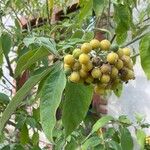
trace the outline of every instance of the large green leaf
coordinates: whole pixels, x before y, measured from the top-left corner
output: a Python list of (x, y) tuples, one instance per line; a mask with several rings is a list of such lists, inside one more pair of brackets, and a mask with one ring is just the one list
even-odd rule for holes
[(93, 125), (91, 133), (97, 132), (96, 131), (100, 128), (101, 128), (107, 124), (107, 122), (108, 124), (110, 120), (111, 121), (115, 119), (113, 117), (108, 115), (109, 116), (105, 116), (101, 118)]
[(141, 148), (141, 150), (144, 150), (145, 140), (146, 136), (145, 132), (141, 129), (138, 129), (136, 132), (136, 134), (137, 140)]
[(45, 37), (28, 37), (23, 40), (25, 44), (27, 47), (31, 44), (39, 44), (37, 45), (42, 46), (48, 49), (49, 51), (50, 52), (55, 55), (58, 55), (58, 52), (57, 52), (55, 43), (53, 39)]
[(88, 16), (92, 14), (92, 12), (93, 0), (88, 0), (84, 5), (83, 9), (82, 7), (81, 10), (78, 16), (78, 22), (81, 23), (82, 23), (84, 19)]
[(8, 33), (4, 32), (1, 36), (0, 41), (1, 39), (1, 47), (5, 56), (7, 56), (10, 51), (11, 47), (11, 37)]
[(143, 37), (140, 42), (140, 52), (141, 64), (144, 71), (148, 79), (150, 79), (150, 33), (149, 33)]
[(121, 138), (120, 136), (122, 150), (133, 150), (133, 140), (131, 134), (127, 128), (121, 127), (120, 128)]
[(50, 74), (51, 68), (48, 69), (44, 71), (40, 74), (30, 77), (29, 79), (16, 94), (12, 99), (3, 113), (2, 117), (0, 119), (0, 135), (2, 131), (8, 119), (9, 119), (12, 114), (20, 104), (21, 102), (31, 90), (40, 80), (42, 80), (49, 72)]
[(114, 4), (114, 21), (115, 21), (117, 26), (115, 30), (116, 34), (116, 40), (118, 44), (122, 44), (126, 39), (127, 35), (127, 31), (129, 30), (131, 24), (132, 16), (131, 12), (126, 4), (122, 5), (124, 4)]
[(53, 141), (53, 130), (56, 123), (56, 111), (59, 106), (59, 105), (61, 101), (62, 94), (66, 84), (66, 78), (64, 72), (62, 68), (62, 64), (57, 64), (53, 69), (51, 73), (47, 78), (41, 92), (40, 110), (40, 112), (41, 124), (45, 134), (50, 141)]
[(40, 47), (40, 48), (33, 50), (31, 50), (26, 53), (20, 57), (17, 63), (17, 66), (15, 71), (15, 75), (16, 77), (21, 74), (21, 72), (28, 68), (37, 61), (43, 58), (44, 57), (48, 56), (49, 52), (48, 50), (43, 47)]
[(2, 93), (0, 93), (0, 103), (4, 104), (8, 104), (10, 100), (8, 96), (6, 94)]
[(93, 93), (93, 89), (92, 86), (85, 86), (85, 85), (80, 83), (77, 84), (69, 82), (66, 87), (65, 92), (65, 98), (62, 115), (62, 120), (65, 130), (66, 136), (67, 136), (72, 133), (85, 117), (87, 113), (89, 106), (91, 102)]
[(101, 14), (104, 8), (106, 0), (93, 0), (93, 9), (96, 15), (96, 16), (100, 16), (103, 14)]

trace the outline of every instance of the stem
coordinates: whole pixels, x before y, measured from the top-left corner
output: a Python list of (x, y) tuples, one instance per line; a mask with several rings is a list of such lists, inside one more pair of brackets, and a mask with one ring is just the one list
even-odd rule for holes
[(147, 33), (144, 34), (134, 39), (130, 42), (126, 44), (121, 46), (121, 48), (128, 46), (132, 44), (140, 39), (146, 35)]
[(5, 58), (8, 65), (8, 68), (10, 72), (10, 76), (12, 76), (13, 78), (14, 74), (10, 63), (9, 57), (8, 59), (8, 56), (5, 55)]
[(113, 43), (113, 41), (114, 41), (116, 37), (116, 33), (115, 33), (110, 42)]
[(130, 57), (132, 58), (136, 57), (140, 55), (138, 52), (137, 54), (136, 54)]
[(50, 18), (50, 16), (49, 12), (50, 12), (49, 8), (49, 4), (48, 0), (46, 0), (47, 9), (48, 21), (49, 25), (51, 25)]

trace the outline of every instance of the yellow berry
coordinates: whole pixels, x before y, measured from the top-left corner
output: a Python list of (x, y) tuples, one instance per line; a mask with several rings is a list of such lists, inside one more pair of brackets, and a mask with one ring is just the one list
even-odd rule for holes
[(71, 81), (75, 83), (79, 82), (80, 81), (80, 77), (79, 73), (74, 71), (75, 72), (72, 72), (69, 78), (70, 80)]
[(84, 54), (84, 53), (79, 56), (79, 61), (81, 64), (85, 64), (89, 63), (90, 59), (90, 56), (88, 54)]
[(111, 45), (110, 41), (109, 41), (105, 39), (106, 40), (103, 40), (100, 42), (100, 46), (101, 50), (108, 51), (109, 50)]
[(88, 72), (88, 71), (92, 70), (93, 66), (92, 62), (87, 63), (85, 66), (83, 63), (82, 68), (82, 69)]
[(100, 78), (102, 74), (99, 68), (94, 68), (91, 73), (92, 77), (95, 78)]
[(75, 61), (73, 55), (67, 54), (64, 58), (64, 63), (71, 66), (72, 65), (73, 65)]
[(108, 83), (110, 80), (110, 76), (105, 74), (103, 74), (100, 81), (102, 82), (100, 83)]
[(112, 52), (108, 54), (107, 57), (107, 62), (109, 62), (111, 64), (115, 64), (116, 63), (118, 59), (118, 55), (116, 53)]
[(105, 74), (106, 73), (107, 74), (108, 72), (109, 74), (111, 70), (111, 66), (108, 64), (103, 64), (100, 69), (101, 69), (101, 72)]
[(119, 51), (118, 49), (117, 53), (120, 59), (124, 54), (123, 49), (119, 48)]
[(97, 94), (104, 94), (105, 93), (105, 89), (100, 87), (96, 85), (94, 88), (94, 92)]
[(129, 56), (124, 55), (124, 56), (121, 57), (122, 62), (123, 60), (124, 65), (128, 65), (129, 64), (131, 60)]
[(118, 69), (115, 67), (113, 67), (111, 71), (111, 78), (117, 78), (118, 74)]
[(78, 59), (82, 52), (81, 49), (77, 48), (75, 49), (74, 49), (73, 53), (73, 57), (76, 59)]
[(126, 48), (128, 47), (124, 48), (123, 47), (123, 51), (124, 55), (129, 56), (131, 55), (131, 51), (130, 48)]
[(92, 46), (92, 49), (96, 49), (100, 48), (100, 44), (99, 40), (95, 39), (94, 39), (90, 41), (90, 45)]
[(88, 75), (88, 74), (85, 70), (81, 69), (79, 72), (79, 73), (82, 78), (86, 78)]
[(135, 78), (134, 73), (132, 70), (128, 70), (127, 73), (127, 77), (126, 75), (127, 80), (134, 79)]
[(87, 54), (88, 53), (92, 50), (92, 45), (91, 47), (90, 43), (86, 43), (82, 44), (81, 48), (82, 52)]
[(118, 60), (115, 65), (115, 67), (119, 70), (123, 68), (123, 61), (119, 59)]

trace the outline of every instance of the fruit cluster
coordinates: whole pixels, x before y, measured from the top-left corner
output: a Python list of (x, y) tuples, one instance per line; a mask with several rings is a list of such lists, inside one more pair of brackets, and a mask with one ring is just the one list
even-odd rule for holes
[(110, 42), (111, 41), (105, 40), (107, 39), (100, 41), (96, 39), (92, 39), (89, 43), (83, 43), (80, 48), (77, 48), (73, 50), (72, 54), (68, 54), (64, 56), (64, 69), (70, 81), (76, 83), (83, 82), (86, 84), (93, 84), (95, 88), (95, 92), (100, 94), (104, 94), (107, 89), (112, 90), (116, 88), (119, 83), (126, 82), (129, 80), (134, 79), (133, 64), (131, 57), (130, 59), (131, 52), (129, 48), (120, 48), (117, 46), (112, 46)]

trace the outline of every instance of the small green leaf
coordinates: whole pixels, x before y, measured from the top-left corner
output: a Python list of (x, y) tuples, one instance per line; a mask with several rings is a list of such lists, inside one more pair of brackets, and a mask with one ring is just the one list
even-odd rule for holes
[(10, 51), (11, 47), (11, 37), (8, 33), (4, 32), (4, 34), (3, 32), (0, 39), (1, 41), (1, 47), (5, 56), (7, 56)]
[(27, 144), (30, 140), (29, 137), (28, 129), (26, 124), (25, 123), (21, 129), (20, 134), (20, 143), (23, 145)]
[(128, 116), (123, 115), (119, 116), (119, 117), (118, 121), (123, 124), (126, 125), (131, 125), (132, 124), (131, 121), (126, 117)]
[(6, 94), (2, 93), (0, 93), (0, 103), (4, 104), (8, 104), (10, 100), (8, 96)]
[(140, 48), (140, 52), (141, 64), (143, 69), (147, 77), (147, 79), (150, 79), (150, 33), (146, 34), (141, 40), (140, 43), (140, 47), (139, 50)]
[(9, 119), (12, 114), (20, 104), (21, 102), (31, 90), (34, 86), (48, 74), (50, 73), (51, 69), (50, 67), (49, 69), (48, 69), (44, 71), (40, 74), (30, 77), (28, 80), (16, 94), (12, 99), (3, 113), (2, 117), (0, 119), (1, 124), (0, 125), (0, 135), (2, 131), (8, 119)]
[(145, 140), (146, 136), (145, 132), (141, 129), (138, 129), (136, 132), (136, 134), (137, 140), (141, 148), (141, 150), (144, 150)]
[(77, 84), (69, 82), (70, 83), (67, 83), (65, 91), (65, 99), (63, 107), (62, 117), (62, 121), (65, 129), (66, 136), (67, 136), (73, 132), (85, 117), (87, 113), (89, 106), (92, 100), (93, 91), (93, 87), (91, 86), (86, 86), (83, 84), (79, 83)]
[(74, 34), (73, 32), (73, 36), (72, 34), (71, 38), (82, 38), (83, 34), (84, 34), (83, 30), (76, 30)]
[(89, 32), (85, 32), (82, 38), (83, 40), (88, 41), (92, 40), (94, 37), (94, 32), (90, 31)]
[(32, 142), (34, 146), (38, 145), (39, 141), (39, 133), (37, 132), (35, 132), (32, 137)]
[(131, 134), (127, 128), (121, 127), (120, 126), (121, 140), (121, 144), (122, 150), (133, 150), (133, 140)]
[(113, 91), (116, 96), (119, 97), (121, 96), (123, 88), (123, 83), (121, 83), (117, 84), (117, 85)]
[(45, 134), (50, 141), (53, 141), (53, 131), (56, 121), (56, 111), (59, 106), (60, 102), (61, 102), (61, 98), (63, 91), (65, 87), (66, 82), (66, 78), (61, 66), (62, 64), (58, 63), (60, 64), (55, 65), (55, 66), (50, 74), (46, 80), (43, 88), (42, 89), (41, 95), (40, 108), (40, 112), (41, 124)]
[(101, 118), (93, 125), (91, 133), (97, 132), (96, 131), (100, 128), (101, 128), (111, 121), (115, 119), (113, 117), (108, 115), (109, 116), (105, 116)]

